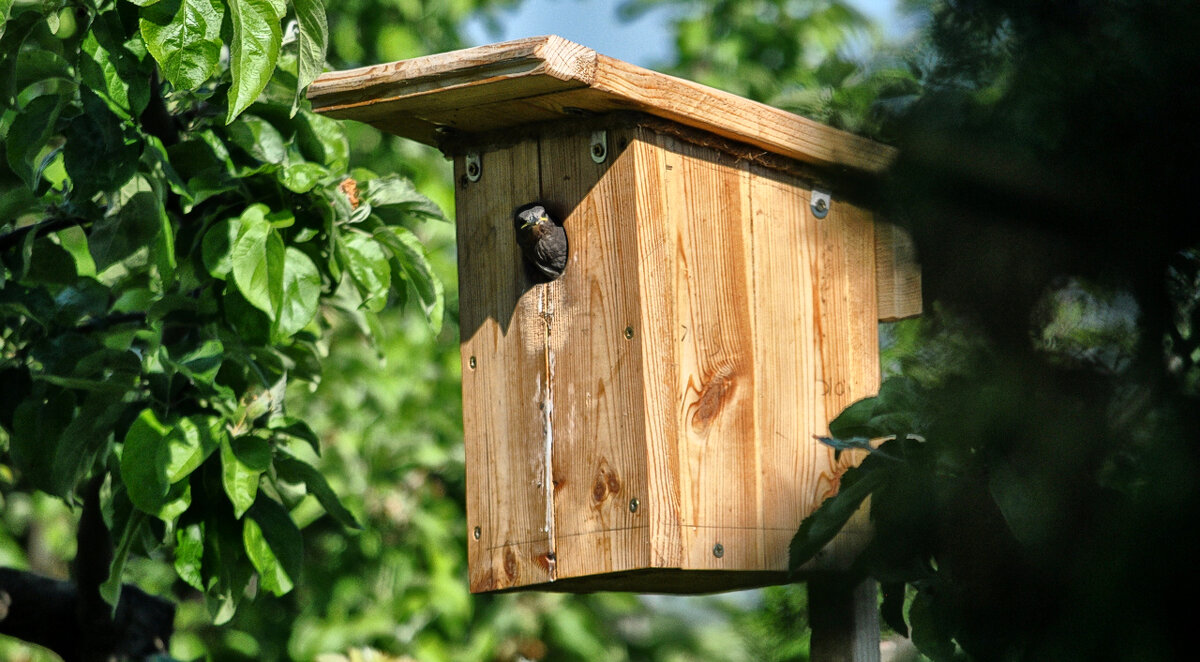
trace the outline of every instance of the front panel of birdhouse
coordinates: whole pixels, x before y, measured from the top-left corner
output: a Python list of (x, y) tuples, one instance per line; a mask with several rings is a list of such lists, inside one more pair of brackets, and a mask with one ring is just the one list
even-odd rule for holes
[[(591, 125), (537, 131), (512, 144), (480, 147), (455, 159), (471, 590), (479, 592), (531, 586), (548, 589), (704, 592), (783, 581), (789, 542), (803, 518), (837, 489), (840, 474), (856, 458), (849, 453), (836, 463), (831, 450), (814, 439), (844, 407), (879, 387), (875, 230), (870, 214), (833, 191), (833, 202), (822, 219), (811, 209), (812, 189), (804, 177), (732, 155), (720, 148), (638, 125)], [(545, 284), (529, 280), (514, 234), (513, 209), (541, 200), (566, 228), (571, 254), (563, 277)], [(811, 568), (832, 568), (846, 559), (834, 549)], [(864, 528), (854, 523), (833, 546), (851, 545)]]

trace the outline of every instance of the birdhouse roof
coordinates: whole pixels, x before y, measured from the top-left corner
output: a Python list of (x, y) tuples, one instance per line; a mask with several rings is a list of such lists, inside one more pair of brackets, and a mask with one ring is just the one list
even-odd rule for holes
[(690, 81), (631, 65), (557, 36), (540, 36), (432, 55), (419, 58), (323, 74), (310, 87), (308, 95), (315, 111), (334, 117), (366, 122), (388, 132), (434, 146), (455, 135), (483, 133), (553, 120), (619, 111), (636, 111), (685, 125), (822, 168), (870, 174), (883, 171), (894, 158), (895, 149), (791, 113)]

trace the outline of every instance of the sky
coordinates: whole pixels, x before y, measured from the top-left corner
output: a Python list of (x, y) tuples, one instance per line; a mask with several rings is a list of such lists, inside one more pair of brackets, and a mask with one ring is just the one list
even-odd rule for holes
[[(673, 47), (669, 23), (670, 12), (659, 8), (632, 22), (623, 22), (618, 19), (617, 8), (622, 0), (523, 0), (514, 11), (503, 11), (498, 15), (502, 30), (500, 35), (489, 34), (481, 21), (473, 20), (466, 24), (467, 36), (475, 46), (524, 37), (554, 34), (588, 47), (600, 53), (644, 67), (652, 67), (670, 61)], [(887, 32), (893, 32), (900, 23), (895, 12), (895, 0), (848, 0), (851, 4), (884, 26)]]

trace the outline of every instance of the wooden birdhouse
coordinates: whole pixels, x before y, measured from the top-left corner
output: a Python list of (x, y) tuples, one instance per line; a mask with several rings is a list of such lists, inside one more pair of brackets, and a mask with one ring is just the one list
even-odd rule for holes
[[(455, 161), (470, 585), (473, 592), (520, 588), (698, 593), (785, 582), (790, 540), (804, 517), (835, 491), (850, 454), (835, 462), (832, 450), (814, 439), (845, 406), (875, 392), (880, 381), (876, 322), (919, 313), (919, 274), (896, 246), (900, 236), (855, 198), (894, 156), (888, 147), (734, 95), (623, 63), (555, 36), (532, 38), (324, 75), (309, 90), (315, 110), (439, 147)], [(566, 231), (570, 252), (563, 276), (548, 283), (530, 274), (515, 238), (514, 209), (539, 200)], [(813, 572), (837, 568), (866, 526), (854, 521), (810, 567)]]

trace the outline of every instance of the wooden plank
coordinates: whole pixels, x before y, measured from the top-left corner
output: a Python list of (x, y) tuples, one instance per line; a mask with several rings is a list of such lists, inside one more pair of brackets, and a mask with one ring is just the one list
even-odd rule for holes
[(537, 170), (537, 143), (524, 143), (482, 154), (482, 176), (478, 182), (467, 182), (462, 158), (455, 162), (456, 180), (463, 183), (457, 195), (461, 344), (463, 373), (464, 442), (471, 461), (467, 463), (470, 588), (475, 592), (546, 581), (553, 577), (551, 537), (546, 529), (545, 435), (541, 388), (544, 383), (544, 327), (539, 318), (529, 319), (543, 293), (530, 286), (523, 269), (511, 219), (513, 208), (538, 196), (538, 183), (527, 174)]
[(613, 142), (604, 163), (595, 163), (591, 155), (591, 132), (582, 129), (573, 133), (545, 135), (540, 140), (541, 199), (563, 215), (570, 246), (570, 260), (563, 277), (551, 284), (562, 289), (561, 303), (553, 313), (550, 360), (554, 415), (554, 530), (558, 578), (642, 568), (649, 562), (646, 518), (630, 510), (630, 499), (646, 499), (646, 459), (643, 434), (640, 338), (634, 331), (641, 326), (638, 301), (636, 217), (616, 214), (624, 198), (632, 198), (632, 191), (623, 188), (633, 164)]
[[(594, 76), (596, 52), (556, 36), (527, 38), (442, 53), (390, 63), (324, 73), (310, 86), (308, 94), (316, 111), (358, 119), (357, 112), (370, 119), (381, 115), (382, 109), (412, 98), (424, 98), (434, 93), (464, 101), (531, 96), (552, 90), (583, 86)], [(512, 82), (494, 94), (488, 92), (504, 81)], [(356, 113), (344, 114), (355, 108), (359, 109)]]
[(682, 336), (674, 289), (678, 258), (679, 215), (668, 213), (670, 196), (665, 182), (668, 172), (668, 155), (659, 142), (659, 137), (646, 129), (628, 129), (615, 133), (618, 145), (627, 142), (622, 159), (633, 158), (632, 169), (617, 168), (618, 186), (634, 193), (633, 208), (620, 208), (618, 214), (636, 219), (635, 228), (638, 244), (637, 270), (642, 310), (637, 335), (641, 347), (648, 490), (646, 501), (638, 511), (649, 521), (650, 565), (657, 568), (679, 568), (683, 563), (680, 517), (680, 428), (677, 374), (680, 361), (678, 338)]
[[(880, 381), (878, 339), (874, 225), (871, 213), (847, 201), (835, 197), (825, 218), (812, 220), (820, 239), (821, 252), (816, 262), (818, 281), (816, 301), (823, 373), (822, 386), (827, 420), (831, 420), (852, 403), (877, 392)], [(830, 476), (830, 494), (836, 491), (841, 472), (861, 461), (863, 451), (842, 453), (837, 472)], [(822, 446), (821, 450), (832, 458), (834, 449)]]
[(746, 167), (713, 150), (658, 135), (658, 145), (665, 153), (663, 177), (668, 223), (677, 230), (673, 292), (676, 308), (678, 363), (675, 388), (678, 417), (680, 517), (684, 568), (758, 569), (759, 554), (758, 456), (753, 404), (754, 374), (752, 291), (748, 280), (750, 253)]
[(751, 169), (752, 230), (754, 251), (753, 272), (755, 308), (755, 414), (762, 455), (761, 466), (765, 568), (784, 569), (788, 568), (788, 546), (802, 518), (816, 509), (824, 495), (820, 476), (829, 471), (828, 456), (812, 443), (812, 436), (828, 431), (822, 384), (822, 359), (814, 298), (819, 278), (814, 267), (821, 250), (814, 220), (808, 212), (809, 192), (795, 177), (756, 166)]
[[(689, 81), (645, 69), (607, 57), (554, 35), (489, 45), (388, 64), (323, 74), (310, 86), (308, 94), (316, 111), (375, 124), (433, 145), (439, 127), (452, 127), (461, 132), (482, 132), (544, 120), (547, 112), (569, 115), (580, 110), (595, 112), (637, 110), (765, 149), (770, 152), (823, 167), (881, 174), (894, 159), (895, 149), (790, 113)], [(463, 115), (463, 109), (489, 105), (487, 114)]]
[(875, 231), (875, 251), (877, 294), (880, 322), (890, 322), (921, 315), (923, 310), (920, 267), (917, 258), (915, 246), (910, 235), (901, 228), (892, 224), (877, 221)]

